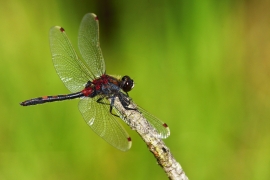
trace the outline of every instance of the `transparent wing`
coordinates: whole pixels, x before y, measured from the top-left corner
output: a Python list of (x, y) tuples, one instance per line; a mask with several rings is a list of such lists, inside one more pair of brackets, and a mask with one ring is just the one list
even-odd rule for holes
[[(137, 107), (132, 107), (130, 108), (134, 108), (142, 114), (143, 116), (151, 125), (156, 131), (157, 132), (152, 132), (154, 133), (152, 134), (158, 138), (166, 139), (170, 135), (170, 131), (168, 125), (157, 118), (145, 110), (134, 103), (131, 103)], [(130, 104), (132, 100), (125, 94), (121, 92), (121, 93), (118, 94), (119, 99), (123, 106), (123, 104), (128, 105)], [(121, 113), (116, 107), (115, 109), (117, 113), (118, 113), (120, 117), (126, 117), (121, 114)], [(122, 118), (126, 123), (132, 126), (133, 126), (127, 119), (123, 118)], [(148, 132), (148, 128), (143, 131)]]
[(170, 134), (170, 131), (168, 125), (157, 118), (142, 108), (138, 106), (137, 107), (138, 111), (140, 111), (143, 115), (153, 127), (157, 130), (158, 134), (158, 138), (162, 138), (163, 139), (167, 138)]
[(80, 91), (84, 88), (87, 81), (92, 80), (90, 76), (90, 72), (85, 65), (85, 63), (79, 59), (74, 49), (71, 44), (69, 39), (66, 34), (63, 28), (58, 26), (57, 26), (50, 28), (50, 44), (53, 63), (57, 73), (67, 88), (72, 92), (76, 92)]
[(92, 129), (92, 130), (106, 141), (113, 146), (123, 151), (129, 150), (132, 144), (131, 139), (128, 134), (122, 126), (113, 115), (110, 114), (109, 109), (109, 101), (104, 98), (102, 103), (104, 103), (105, 104), (98, 103), (96, 102), (98, 98), (97, 96), (93, 98), (90, 98), (86, 97), (80, 100), (79, 105), (79, 109), (83, 117), (86, 122)]
[(98, 19), (96, 15), (92, 13), (87, 13), (83, 18), (80, 26), (78, 40), (78, 44), (80, 52), (86, 63), (90, 69), (92, 73), (92, 77), (99, 77), (103, 74), (105, 73), (105, 65), (99, 41), (99, 30)]

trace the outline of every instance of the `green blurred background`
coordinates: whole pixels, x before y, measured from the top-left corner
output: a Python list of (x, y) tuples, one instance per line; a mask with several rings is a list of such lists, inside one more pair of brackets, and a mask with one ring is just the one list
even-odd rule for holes
[(77, 107), (78, 100), (47, 104), (29, 107), (21, 107), (18, 103), (24, 100), (45, 95), (66, 94), (68, 91), (58, 77), (52, 64), (48, 36), (50, 27), (57, 25), (64, 27), (77, 51), (77, 37), (79, 25), (84, 13), (93, 12), (99, 16), (101, 46), (106, 64), (107, 74), (130, 75), (136, 82), (135, 88), (129, 93), (136, 103), (164, 121), (170, 126), (171, 136), (165, 141), (190, 179), (219, 180), (259, 179), (264, 180), (270, 179), (270, 68), (270, 0), (245, 0), (234, 1), (224, 0), (216, 1), (212, 0), (144, 1), (116, 1), (50, 0), (44, 1), (0, 0), (0, 85), (0, 179), (14, 180), (21, 179), (33, 180), (38, 179), (50, 180), (67, 179), (110, 179), (114, 180), (139, 179), (168, 179), (138, 135), (125, 125), (133, 140), (133, 147), (128, 152), (121, 152), (108, 144), (94, 133), (85, 123)]

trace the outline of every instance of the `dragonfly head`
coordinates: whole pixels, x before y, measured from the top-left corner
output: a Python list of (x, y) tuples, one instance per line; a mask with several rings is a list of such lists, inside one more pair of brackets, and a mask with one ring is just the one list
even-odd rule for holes
[(123, 76), (121, 80), (121, 87), (124, 92), (128, 92), (134, 87), (134, 83), (132, 79), (128, 76)]

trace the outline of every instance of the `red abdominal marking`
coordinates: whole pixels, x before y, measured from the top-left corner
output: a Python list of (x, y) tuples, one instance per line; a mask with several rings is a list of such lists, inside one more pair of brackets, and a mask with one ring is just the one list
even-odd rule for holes
[(95, 19), (97, 22), (99, 20), (97, 16), (96, 15)]
[(92, 88), (86, 88), (81, 91), (84, 95), (85, 96), (87, 97), (88, 96), (91, 94), (92, 94), (93, 91)]
[(66, 31), (64, 29), (64, 28), (61, 27), (60, 30), (62, 32)]
[(163, 125), (166, 129), (168, 126), (165, 122)]
[(131, 137), (128, 137), (127, 139), (130, 143), (131, 141)]
[(46, 100), (47, 98), (48, 100), (48, 96), (43, 96), (42, 99)]

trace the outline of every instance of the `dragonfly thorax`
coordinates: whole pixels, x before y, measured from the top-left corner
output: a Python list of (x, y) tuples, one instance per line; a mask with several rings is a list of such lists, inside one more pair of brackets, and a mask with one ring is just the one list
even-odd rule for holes
[(102, 76), (92, 81), (93, 82), (88, 82), (84, 90), (90, 93), (86, 94), (90, 97), (94, 97), (96, 95), (100, 95), (109, 96), (118, 94), (121, 90), (125, 92), (129, 92), (134, 86), (134, 83), (132, 79), (128, 76), (124, 76), (120, 79), (109, 75), (103, 74)]

